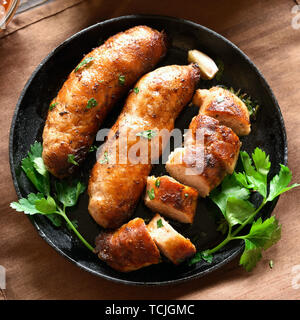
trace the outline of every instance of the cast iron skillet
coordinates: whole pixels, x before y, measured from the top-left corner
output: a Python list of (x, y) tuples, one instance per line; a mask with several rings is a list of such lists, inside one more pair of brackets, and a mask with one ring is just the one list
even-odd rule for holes
[[(192, 22), (176, 18), (159, 16), (130, 15), (116, 18), (99, 23), (81, 31), (65, 41), (48, 55), (40, 64), (30, 78), (21, 94), (13, 117), (10, 134), (10, 164), (14, 183), (18, 197), (24, 197), (29, 193), (35, 191), (20, 168), (20, 162), (26, 155), (31, 145), (35, 140), (40, 141), (49, 104), (60, 88), (68, 75), (86, 53), (100, 44), (110, 36), (136, 25), (144, 24), (166, 32), (170, 38), (171, 46), (167, 55), (160, 65), (179, 64), (187, 64), (187, 50), (196, 48), (203, 51), (216, 60), (220, 59), (224, 64), (224, 74), (219, 83), (236, 89), (240, 88), (256, 99), (261, 106), (256, 119), (252, 124), (252, 131), (250, 135), (242, 139), (242, 149), (251, 153), (257, 145), (268, 153), (273, 166), (270, 173), (271, 177), (279, 171), (279, 163), (287, 164), (287, 144), (283, 118), (276, 100), (264, 77), (246, 55), (229, 41), (220, 35), (204, 27)], [(229, 262), (243, 250), (243, 243), (238, 241), (230, 243), (220, 252), (216, 253), (211, 264), (203, 261), (190, 267), (185, 263), (177, 267), (166, 261), (160, 264), (129, 273), (120, 273), (113, 270), (91, 253), (65, 228), (56, 228), (43, 216), (36, 215), (29, 218), (42, 238), (64, 256), (85, 270), (107, 279), (127, 284), (144, 285), (159, 285), (176, 283), (203, 276)], [(191, 226), (172, 223), (175, 228), (194, 241), (198, 248), (202, 250), (211, 247), (221, 240), (222, 236), (216, 229), (215, 222), (218, 210), (209, 199), (200, 199), (195, 223)], [(88, 196), (84, 194), (75, 210), (69, 213), (70, 218), (78, 220), (79, 230), (90, 243), (94, 243), (94, 239), (101, 229), (90, 217), (87, 210)], [(198, 111), (196, 107), (189, 107), (184, 110), (176, 122), (176, 127), (182, 129), (187, 128), (191, 119)], [(95, 153), (90, 153), (80, 172), (81, 179), (87, 182), (89, 173), (95, 161)], [(102, 127), (109, 128), (115, 121), (121, 109), (123, 101), (117, 106)], [(136, 216), (148, 218), (153, 214), (140, 202), (135, 212)], [(263, 216), (269, 216), (274, 208), (275, 202), (264, 207)], [(156, 165), (152, 173), (158, 175), (165, 173), (164, 165)], [(199, 87), (209, 87), (218, 83), (214, 81), (200, 81)], [(259, 199), (252, 199), (258, 204)]]

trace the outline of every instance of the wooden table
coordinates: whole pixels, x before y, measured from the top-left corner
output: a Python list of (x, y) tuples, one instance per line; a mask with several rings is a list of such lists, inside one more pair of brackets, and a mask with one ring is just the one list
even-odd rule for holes
[[(292, 18), (296, 21), (296, 14), (291, 11), (296, 4), (293, 0), (203, 1), (156, 1), (124, 0), (120, 1), (82, 0), (58, 0), (22, 13), (14, 18), (4, 35), (0, 35), (0, 71), (1, 123), (0, 158), (1, 162), (0, 205), (0, 264), (6, 268), (6, 290), (0, 291), (0, 299), (81, 299), (298, 299), (300, 295), (300, 237), (300, 219), (299, 214), (300, 188), (281, 197), (275, 210), (276, 215), (282, 224), (282, 239), (277, 245), (268, 250), (252, 273), (248, 273), (238, 266), (238, 259), (206, 277), (183, 284), (167, 287), (163, 289), (126, 286), (109, 282), (83, 271), (65, 259), (41, 239), (25, 215), (17, 214), (9, 207), (9, 203), (17, 199), (10, 174), (8, 152), (8, 139), (11, 120), (18, 97), (28, 78), (46, 54), (69, 36), (90, 25), (109, 18), (127, 14), (139, 13), (168, 15), (189, 19), (219, 32), (241, 48), (254, 62), (266, 77), (278, 100), (284, 117), (288, 136), (289, 154), (289, 166), (293, 172), (293, 181), (300, 182), (299, 152), (300, 144), (300, 89), (300, 29), (292, 28)], [(270, 269), (268, 263), (271, 258), (274, 262), (274, 268)], [(293, 274), (298, 265), (299, 271)]]

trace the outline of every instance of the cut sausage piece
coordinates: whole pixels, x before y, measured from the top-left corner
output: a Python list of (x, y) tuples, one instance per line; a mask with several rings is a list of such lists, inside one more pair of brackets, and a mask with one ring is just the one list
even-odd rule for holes
[(193, 98), (193, 104), (194, 104), (200, 107), (200, 113), (214, 118), (218, 120), (222, 124), (226, 126), (231, 128), (237, 135), (242, 136), (247, 135), (251, 132), (249, 112), (248, 109), (242, 100), (233, 93), (226, 89), (219, 87), (213, 87), (210, 89), (198, 89), (195, 94)]
[(84, 58), (71, 73), (56, 97), (51, 102), (43, 133), (43, 160), (48, 170), (58, 178), (63, 178), (71, 174), (84, 160), (99, 128), (107, 114), (115, 104), (133, 85), (143, 74), (150, 71), (166, 53), (166, 35), (146, 26), (136, 26), (124, 32), (118, 33), (107, 40), (104, 44), (87, 54)]
[(178, 221), (184, 223), (193, 223), (194, 218), (196, 210), (198, 194), (197, 190), (193, 188), (187, 186), (180, 183), (171, 177), (167, 176), (158, 177), (151, 176), (147, 178), (147, 184), (144, 202), (153, 211), (158, 212), (170, 218)]
[(186, 259), (192, 256), (196, 253), (196, 249), (190, 240), (184, 237), (179, 233), (162, 217), (157, 213), (147, 226), (148, 229), (153, 239), (157, 245), (160, 251), (170, 260), (175, 264), (178, 264), (182, 262)]
[(114, 269), (123, 272), (127, 272), (136, 270), (148, 266), (152, 264), (156, 264), (160, 262), (160, 253), (149, 233), (143, 219), (139, 218), (135, 218), (115, 231), (104, 231), (99, 234), (95, 241), (96, 245), (96, 253), (98, 253), (98, 257)]
[[(90, 198), (89, 203), (89, 212), (96, 222), (105, 228), (117, 228), (130, 218), (143, 191), (152, 166), (153, 160), (157, 160), (161, 154), (164, 147), (169, 142), (169, 133), (174, 127), (175, 120), (183, 108), (192, 98), (195, 88), (200, 76), (198, 67), (194, 65), (182, 66), (174, 65), (160, 68), (142, 77), (135, 86), (138, 90), (134, 90), (129, 94), (124, 107), (118, 119), (110, 131), (107, 140), (102, 146), (98, 159), (92, 170), (88, 190)], [(135, 158), (135, 154), (139, 154), (140, 158)], [(123, 147), (127, 144), (127, 150)]]
[(169, 156), (166, 166), (168, 173), (177, 180), (181, 182), (197, 189), (201, 197), (206, 197), (211, 191), (221, 183), (226, 174), (231, 174), (234, 170), (238, 158), (240, 147), (240, 142), (238, 137), (230, 128), (220, 125), (218, 121), (205, 115), (200, 114), (194, 117), (190, 125), (189, 135), (186, 141), (184, 148), (176, 148)]

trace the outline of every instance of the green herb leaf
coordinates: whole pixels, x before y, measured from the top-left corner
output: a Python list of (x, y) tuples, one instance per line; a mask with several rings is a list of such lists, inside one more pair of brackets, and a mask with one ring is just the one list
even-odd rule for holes
[(162, 219), (158, 219), (157, 222), (157, 228), (159, 228), (163, 227)]
[(46, 169), (42, 159), (42, 143), (35, 142), (31, 147), (28, 153), (27, 157), (24, 158), (21, 163), (21, 167), (30, 181), (32, 182), (36, 189), (45, 195), (49, 195), (50, 189), (50, 182), (49, 175)]
[(139, 89), (140, 88), (136, 87), (133, 89), (134, 93), (138, 94), (139, 93)]
[(189, 260), (189, 265), (192, 265), (201, 261), (202, 260), (203, 260), (209, 263), (212, 263), (213, 259), (213, 255), (209, 253), (209, 250), (204, 250), (206, 251), (198, 252), (197, 252), (193, 258)]
[(105, 150), (103, 159), (100, 160), (101, 165), (102, 164), (104, 164), (108, 163), (109, 159), (108, 156), (108, 152), (106, 151)]
[(149, 129), (150, 130), (147, 130), (137, 133), (136, 136), (141, 136), (139, 137), (145, 138), (149, 140), (150, 140), (157, 135), (157, 132), (153, 130)]
[(220, 208), (221, 211), (225, 216), (227, 201), (229, 197), (234, 197), (245, 200), (249, 197), (250, 193), (248, 189), (244, 188), (243, 187), (236, 178), (235, 175), (229, 175), (224, 178), (224, 179), (221, 185), (221, 190), (220, 192), (220, 188), (215, 189), (211, 192), (210, 197), (213, 202)]
[(51, 214), (56, 212), (56, 208), (57, 208), (55, 201), (51, 196), (47, 196), (47, 198), (42, 198), (38, 200), (35, 201), (35, 206), (38, 211), (43, 214)]
[(250, 241), (246, 239), (245, 242), (245, 248), (242, 255), (241, 256), (239, 264), (240, 263), (249, 273), (255, 267), (257, 263), (262, 257), (262, 249), (258, 247), (257, 247)]
[(42, 193), (33, 194), (35, 193), (30, 193), (27, 198), (22, 198), (17, 202), (12, 202), (9, 206), (19, 212), (23, 212), (26, 214), (33, 215), (41, 212), (36, 208), (35, 203), (36, 201), (41, 199), (45, 197), (44, 196)]
[(251, 241), (256, 247), (260, 247), (264, 249), (265, 250), (272, 246), (274, 244), (280, 239), (281, 235), (281, 225), (278, 224), (278, 220), (273, 216), (263, 221), (261, 218), (260, 218), (252, 224), (250, 231), (248, 235), (244, 236), (244, 238)]
[(78, 162), (76, 161), (75, 160), (75, 155), (73, 154), (68, 154), (68, 162), (77, 166), (79, 166)]
[(155, 185), (158, 189), (160, 185), (160, 180), (158, 177), (155, 182)]
[(155, 197), (155, 192), (153, 188), (149, 189), (151, 190), (147, 190), (147, 194), (148, 194), (150, 200), (153, 200)]
[(92, 98), (88, 100), (86, 107), (86, 109), (90, 109), (95, 107), (95, 105), (96, 107), (98, 103), (97, 102), (94, 98)]
[(123, 86), (125, 83), (125, 75), (119, 75), (119, 79), (118, 77), (119, 81), (119, 84)]
[(97, 150), (99, 148), (97, 146), (93, 145), (91, 147), (90, 145), (89, 152), (93, 152)]
[(56, 102), (51, 104), (50, 103), (49, 109), (50, 111), (54, 109), (56, 106), (57, 104), (58, 106), (58, 102)]
[(255, 210), (255, 206), (254, 208), (253, 204), (246, 200), (241, 199), (234, 197), (228, 197), (227, 202), (226, 208), (225, 217), (229, 225), (233, 226), (237, 224), (241, 224), (246, 221), (246, 220)]
[(57, 199), (66, 207), (71, 207), (76, 205), (78, 200), (79, 196), (85, 191), (86, 187), (84, 184), (79, 181), (73, 181), (71, 184), (66, 181), (60, 180), (62, 181), (57, 181), (55, 182), (55, 186), (57, 194)]
[(281, 194), (291, 189), (299, 186), (300, 185), (296, 183), (288, 187), (288, 185), (290, 182), (292, 178), (292, 174), (288, 167), (285, 166), (281, 164), (280, 166), (280, 170), (279, 174), (275, 175), (271, 181), (270, 184), (270, 189), (267, 201), (271, 201)]
[(94, 58), (92, 57), (88, 57), (84, 59), (78, 64), (79, 65), (75, 68), (75, 72), (76, 72), (81, 68), (87, 66), (90, 62), (94, 60)]
[[(247, 179), (250, 185), (253, 186), (254, 190), (259, 192), (263, 197), (266, 197), (267, 191), (267, 182), (266, 175), (260, 172), (264, 172), (266, 170), (265, 166), (264, 168), (259, 167), (259, 170), (256, 170), (252, 164), (252, 161), (250, 157), (247, 152), (243, 151), (240, 152), (241, 159), (243, 164)], [(260, 163), (264, 164), (268, 162), (269, 161), (266, 158), (262, 159), (256, 159), (256, 163), (259, 165)], [(261, 156), (265, 155), (265, 153), (260, 153)]]

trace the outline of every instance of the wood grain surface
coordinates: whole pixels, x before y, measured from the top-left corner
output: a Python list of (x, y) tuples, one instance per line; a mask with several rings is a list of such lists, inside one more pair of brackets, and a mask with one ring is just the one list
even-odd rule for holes
[[(293, 182), (300, 182), (299, 150), (300, 146), (300, 89), (300, 29), (292, 28), (292, 19), (296, 17), (291, 10), (296, 4), (294, 0), (202, 1), (160, 1), (121, 0), (117, 1), (85, 0), (58, 0), (23, 13), (15, 17), (6, 31), (0, 35), (0, 135), (0, 175), (0, 265), (6, 268), (6, 289), (0, 291), (0, 299), (300, 299), (300, 276), (293, 272), (300, 263), (300, 188), (282, 196), (274, 212), (282, 224), (282, 238), (280, 242), (265, 253), (263, 258), (253, 272), (248, 273), (238, 266), (238, 259), (205, 277), (182, 284), (161, 289), (126, 286), (109, 282), (83, 271), (64, 258), (42, 240), (25, 215), (16, 213), (9, 207), (9, 203), (17, 199), (11, 177), (9, 165), (8, 146), (10, 124), (17, 100), (28, 78), (44, 57), (54, 48), (68, 37), (85, 27), (108, 18), (134, 13), (159, 14), (185, 18), (206, 26), (225, 36), (243, 50), (254, 62), (265, 76), (277, 98), (284, 117), (288, 136), (289, 158), (289, 166), (293, 172)], [(270, 269), (268, 263), (271, 258), (274, 262), (274, 268)]]

